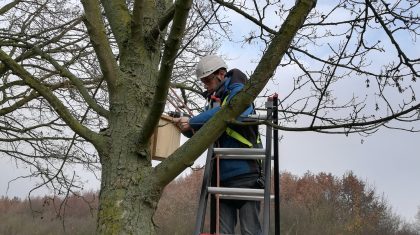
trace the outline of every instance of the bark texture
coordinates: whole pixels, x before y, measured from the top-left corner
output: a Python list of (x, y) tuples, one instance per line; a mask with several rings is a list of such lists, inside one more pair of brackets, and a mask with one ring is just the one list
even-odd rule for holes
[[(139, 137), (150, 106), (151, 96), (149, 85), (145, 85), (140, 82), (147, 79), (137, 79), (131, 71), (121, 75), (126, 77), (118, 85), (111, 108), (111, 116), (109, 124), (109, 128), (106, 133), (109, 137), (108, 153), (101, 156), (102, 170), (102, 177), (100, 197), (100, 207), (98, 219), (98, 232), (101, 234), (154, 234), (154, 230), (152, 219), (160, 196), (161, 188), (156, 188), (150, 173), (151, 168), (150, 154), (148, 148), (138, 151), (138, 145), (148, 146), (148, 143), (139, 143)], [(138, 69), (135, 70), (137, 74), (151, 74), (149, 70), (138, 65)]]

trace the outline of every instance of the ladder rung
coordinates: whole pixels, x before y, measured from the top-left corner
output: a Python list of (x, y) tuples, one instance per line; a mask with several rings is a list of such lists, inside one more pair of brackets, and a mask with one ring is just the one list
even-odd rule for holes
[(250, 121), (263, 120), (267, 120), (267, 115), (263, 114), (253, 114), (246, 116), (244, 119), (244, 121)]
[(220, 159), (236, 159), (253, 160), (262, 160), (266, 159), (266, 156), (264, 155), (241, 155), (225, 154), (227, 155), (222, 154), (224, 155), (220, 155)]
[[(247, 200), (260, 201), (264, 200), (264, 197), (262, 196), (253, 196), (235, 195), (229, 195), (219, 194), (219, 198), (222, 199), (239, 200)], [(274, 199), (274, 195), (270, 195), (270, 199), (272, 200)]]
[(229, 155), (265, 155), (265, 149), (261, 148), (214, 148), (214, 153), (216, 154)]
[(250, 196), (263, 196), (264, 194), (264, 189), (260, 189), (244, 188), (237, 188), (219, 187), (208, 187), (208, 192), (210, 193), (217, 194), (234, 195), (241, 194), (239, 195)]

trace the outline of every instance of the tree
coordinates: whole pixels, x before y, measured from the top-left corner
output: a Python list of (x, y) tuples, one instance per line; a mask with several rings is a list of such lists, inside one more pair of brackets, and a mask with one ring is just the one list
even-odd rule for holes
[[(157, 227), (157, 234), (194, 234), (194, 223), (191, 223), (191, 218), (196, 218), (202, 179), (202, 171), (192, 171), (190, 174), (180, 177), (173, 181), (165, 187), (163, 194), (159, 203), (159, 205), (154, 217)], [(187, 218), (189, 219), (182, 220), (179, 218)]]
[[(101, 169), (101, 188), (98, 218), (98, 233), (117, 233), (154, 234), (153, 216), (163, 188), (193, 162), (224, 130), (246, 106), (258, 96), (275, 72), (280, 73), (287, 66), (299, 71), (291, 78), (292, 90), (282, 98), (281, 123), (277, 128), (284, 130), (350, 133), (370, 133), (381, 126), (391, 127), (390, 120), (412, 122), (417, 120), (420, 104), (416, 102), (415, 94), (420, 59), (412, 57), (410, 49), (400, 43), (400, 34), (411, 34), (414, 41), (419, 32), (418, 1), (401, 1), (391, 4), (380, 1), (359, 2), (343, 0), (327, 10), (315, 7), (316, 0), (298, 0), (295, 5), (278, 1), (198, 1), (186, 0), (168, 1), (116, 0), (112, 1), (81, 0), (81, 6), (71, 1), (52, 0), (30, 1), (14, 0), (1, 8), (1, 36), (0, 65), (2, 100), (1, 105), (1, 152), (32, 166), (35, 175), (43, 177), (45, 183), (56, 189), (58, 193), (80, 186), (71, 171), (65, 171), (76, 163)], [(229, 37), (229, 18), (235, 14), (247, 18), (253, 25), (243, 42), (260, 44), (262, 55), (245, 88), (192, 138), (158, 166), (152, 168), (149, 147), (149, 140), (165, 107), (170, 86), (178, 88), (190, 105), (194, 106), (193, 94), (200, 91), (192, 76), (188, 76), (196, 57), (216, 50), (211, 38)], [(372, 89), (376, 110), (368, 109), (365, 96), (343, 97), (334, 91), (339, 89), (338, 83), (356, 78)], [(387, 52), (390, 60), (382, 63), (372, 61), (373, 55)], [(391, 87), (401, 94), (399, 102), (390, 101)], [(380, 30), (386, 44), (371, 37)], [(417, 130), (403, 126), (412, 132)]]
[(392, 212), (384, 199), (378, 196), (374, 189), (368, 186), (351, 172), (343, 175), (341, 179), (325, 173), (313, 174), (308, 172), (300, 178), (287, 173), (282, 174), (281, 182), (282, 188), (281, 195), (284, 200), (281, 202), (282, 214), (281, 228), (285, 233), (312, 234), (399, 234), (401, 222), (399, 218), (393, 215)]
[(414, 225), (413, 223), (414, 230), (420, 233), (420, 206), (418, 206), (418, 210), (416, 215), (415, 218)]

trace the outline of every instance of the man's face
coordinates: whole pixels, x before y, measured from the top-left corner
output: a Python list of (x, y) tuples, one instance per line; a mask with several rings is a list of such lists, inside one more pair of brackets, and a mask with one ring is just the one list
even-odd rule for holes
[(218, 72), (211, 74), (203, 78), (201, 78), (202, 83), (204, 84), (204, 88), (210, 93), (214, 92), (218, 85), (219, 85), (220, 81), (222, 81), (224, 77), (222, 76), (223, 74), (218, 71)]

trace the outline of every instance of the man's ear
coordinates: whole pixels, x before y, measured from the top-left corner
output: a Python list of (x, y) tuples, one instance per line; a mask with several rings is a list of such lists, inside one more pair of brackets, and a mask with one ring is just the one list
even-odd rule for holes
[(219, 80), (219, 81), (223, 81), (226, 74), (226, 71), (223, 69), (219, 69), (218, 71), (218, 75), (217, 73)]

